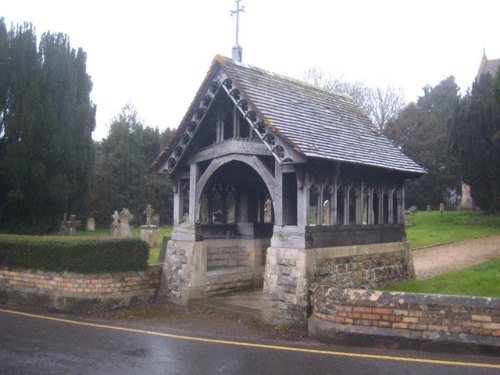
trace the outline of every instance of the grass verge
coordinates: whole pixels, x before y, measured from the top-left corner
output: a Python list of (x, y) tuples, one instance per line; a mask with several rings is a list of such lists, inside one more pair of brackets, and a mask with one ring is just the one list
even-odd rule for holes
[(412, 249), (428, 246), (453, 242), (473, 238), (477, 238), (495, 234), (500, 234), (500, 215), (486, 215), (480, 212), (450, 211), (441, 213), (437, 211), (421, 212), (406, 216), (406, 221), (416, 225), (406, 228), (407, 237)]
[(488, 297), (500, 297), (500, 257), (483, 263), (460, 270), (448, 272), (425, 280), (409, 280), (384, 287), (382, 290), (387, 291), (393, 291), (419, 293), (444, 294), (451, 295), (479, 296)]

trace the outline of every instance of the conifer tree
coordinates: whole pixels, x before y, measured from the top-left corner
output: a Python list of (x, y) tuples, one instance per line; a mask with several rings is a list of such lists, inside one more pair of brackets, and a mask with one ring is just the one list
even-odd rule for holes
[(476, 205), (488, 212), (500, 212), (500, 103), (494, 91), (500, 89), (500, 69), (494, 78), (488, 73), (480, 77), (473, 84), (472, 88), (460, 101), (455, 112), (449, 129), (450, 147), (452, 154), (456, 157), (464, 182), (470, 186), (472, 197)]

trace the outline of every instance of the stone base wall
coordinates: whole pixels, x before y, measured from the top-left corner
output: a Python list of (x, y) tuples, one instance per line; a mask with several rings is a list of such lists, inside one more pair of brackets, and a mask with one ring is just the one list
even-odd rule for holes
[(313, 314), (309, 319), (309, 333), (313, 336), (328, 341), (369, 345), (400, 342), (410, 347), (419, 348), (428, 344), (465, 344), (500, 349), (500, 298), (494, 298), (387, 292), (350, 289), (340, 291), (334, 285), (320, 285), (314, 291), (312, 297)]
[(253, 269), (250, 267), (229, 267), (225, 268), (220, 268), (207, 271), (207, 297), (226, 294), (236, 291), (248, 290), (258, 286), (260, 280), (260, 287), (262, 284), (262, 276), (256, 278)]
[(280, 248), (272, 247), (268, 249), (264, 280), (264, 298), (268, 303), (263, 315), (266, 321), (273, 324), (292, 323), (306, 326), (310, 311), (309, 290), (313, 283), (322, 282), (332, 283), (340, 290), (347, 288), (374, 288), (396, 281), (404, 280), (414, 276), (408, 244), (399, 242), (394, 243), (361, 245), (312, 249)]
[(159, 294), (176, 304), (186, 305), (190, 300), (203, 298), (262, 286), (263, 280), (263, 257), (270, 240), (262, 239), (248, 239), (235, 238), (231, 239), (208, 239), (196, 242), (172, 240), (168, 241), (165, 260), (163, 270), (165, 277)]
[(163, 273), (162, 284), (160, 288), (160, 295), (165, 297), (170, 301), (181, 305), (185, 305), (192, 299), (202, 298), (206, 297), (207, 259), (207, 245), (205, 241), (192, 241), (170, 240), (167, 244), (165, 260), (163, 267)]
[(109, 273), (105, 274), (80, 274), (68, 272), (51, 272), (32, 270), (9, 270), (5, 268), (0, 268), (0, 302), (49, 307), (65, 311), (83, 310), (88, 311), (108, 309), (126, 306), (146, 301), (156, 295), (160, 282), (161, 266), (153, 266), (146, 271)]

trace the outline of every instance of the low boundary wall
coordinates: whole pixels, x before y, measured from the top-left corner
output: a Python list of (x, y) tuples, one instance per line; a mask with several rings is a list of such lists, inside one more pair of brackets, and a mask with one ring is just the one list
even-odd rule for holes
[(500, 348), (500, 298), (473, 297), (463, 296), (373, 291), (354, 289), (341, 290), (330, 285), (319, 285), (313, 290), (312, 301), (313, 312), (309, 319), (309, 332), (311, 336), (329, 342), (369, 346), (402, 347), (417, 349), (436, 346), (441, 346), (486, 352), (498, 352)]
[(84, 312), (110, 309), (132, 305), (147, 301), (156, 295), (160, 283), (161, 271), (161, 265), (155, 265), (145, 271), (123, 272), (99, 274), (80, 274), (68, 272), (51, 272), (35, 270), (27, 270), (0, 268), (0, 304), (17, 304), (41, 307), (48, 307), (64, 311), (79, 311)]

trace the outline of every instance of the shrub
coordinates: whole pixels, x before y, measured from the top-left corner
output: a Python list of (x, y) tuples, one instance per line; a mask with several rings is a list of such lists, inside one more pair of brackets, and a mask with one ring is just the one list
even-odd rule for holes
[(8, 235), (0, 235), (0, 266), (6, 266), (10, 268), (24, 268), (56, 272), (67, 271), (79, 273), (100, 273), (145, 270), (148, 266), (149, 247), (146, 242), (136, 238), (105, 239), (91, 238), (59, 237), (43, 236), (45, 237)]

